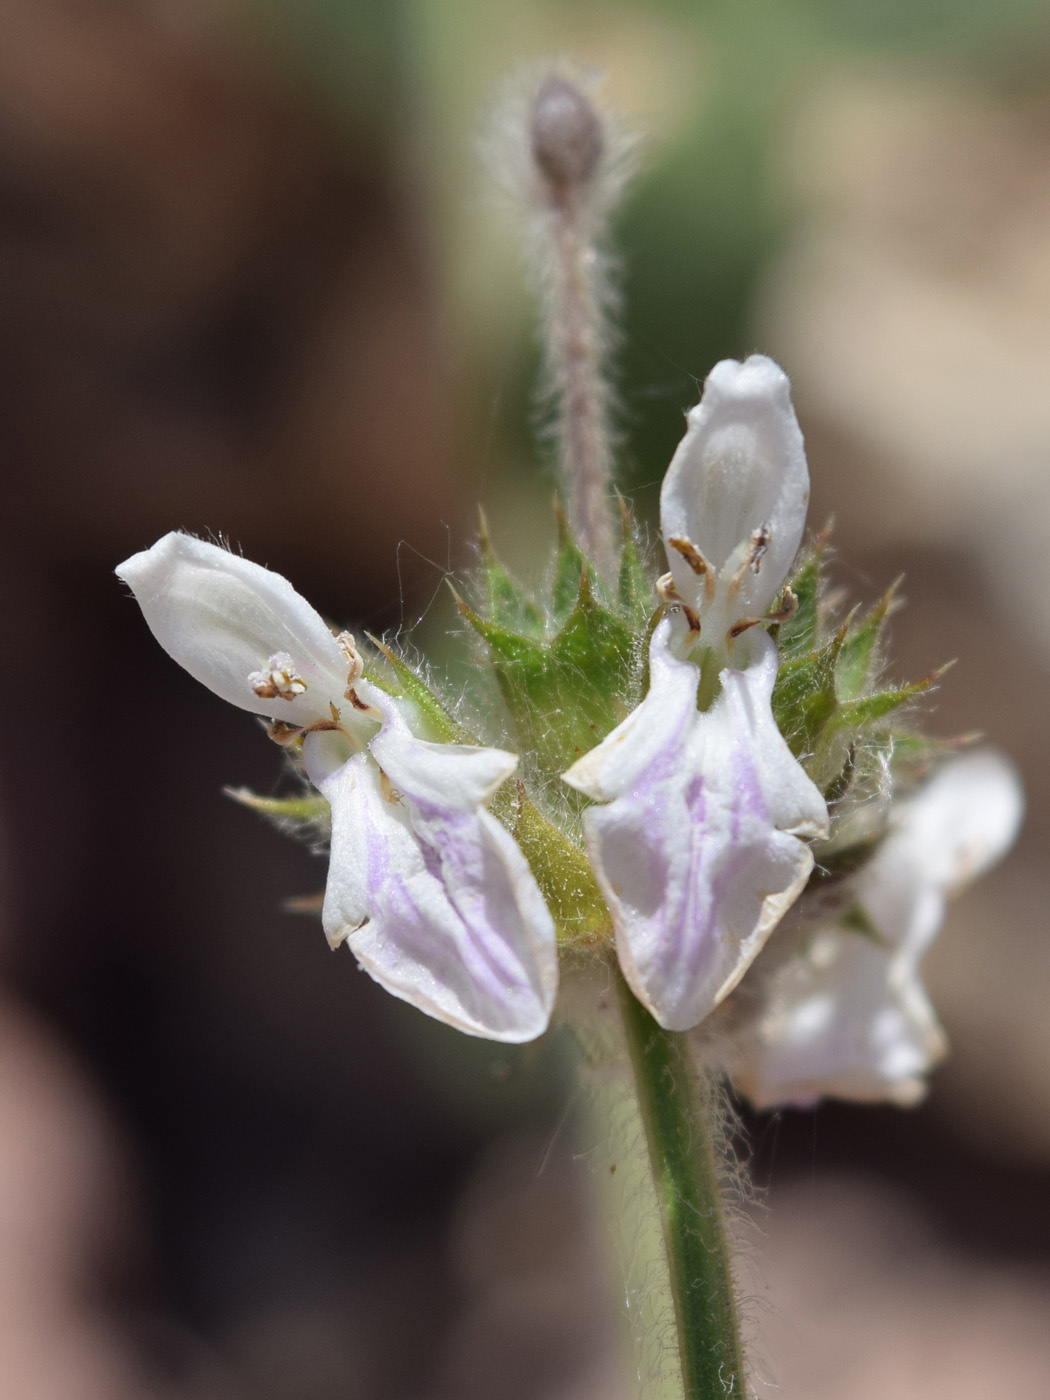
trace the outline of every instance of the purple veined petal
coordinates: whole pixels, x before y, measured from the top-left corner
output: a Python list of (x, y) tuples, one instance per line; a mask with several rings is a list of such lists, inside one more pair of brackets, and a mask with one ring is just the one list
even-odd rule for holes
[(564, 781), (598, 803), (607, 803), (633, 790), (642, 783), (653, 764), (659, 762), (668, 749), (687, 747), (696, 721), (700, 670), (695, 663), (680, 659), (672, 648), (673, 626), (667, 617), (656, 626), (650, 646), (650, 684), (646, 696), (630, 715), (562, 775)]
[(723, 672), (721, 694), (707, 713), (696, 711), (697, 668), (672, 656), (668, 622), (655, 629), (650, 651), (651, 690), (633, 714), (563, 776), (567, 782), (608, 805), (590, 807), (583, 816), (586, 843), (598, 883), (612, 913), (621, 965), (631, 988), (663, 1027), (681, 1031), (695, 1026), (734, 988), (807, 880), (814, 861), (808, 845), (778, 825), (787, 822), (797, 830), (824, 830), (827, 809), (765, 712), (770, 688), (765, 650), (759, 645), (754, 671)]
[[(348, 658), (322, 618), (283, 577), (219, 546), (173, 531), (148, 549), (129, 558), (115, 571), (131, 588), (155, 637), (164, 649), (193, 676), (225, 700), (253, 713), (302, 725), (329, 716), (329, 703), (342, 703), (349, 671)], [(303, 690), (289, 698), (260, 698), (249, 682), (249, 675), (267, 669), (271, 657), (287, 657)]]
[(917, 1102), (925, 1092), (924, 1075), (943, 1054), (947, 1042), (917, 974), (915, 958), (897, 953), (859, 931), (828, 925), (816, 933), (805, 952), (781, 965), (767, 989), (766, 1009), (748, 1038), (741, 1062), (731, 1071), (734, 1083), (759, 1109), (787, 1104), (810, 1106), (825, 1095), (861, 1101), (889, 1101), (905, 1105)]
[[(355, 755), (340, 768), (331, 769), (326, 734), (308, 735), (304, 751), (310, 775), (332, 807), (331, 861), (323, 918), (326, 934), (333, 945), (345, 939), (364, 969), (390, 992), (436, 1018), (469, 1034), (504, 1042), (527, 1042), (542, 1033), (549, 1023), (558, 984), (555, 928), (530, 868), (512, 836), (480, 805), (471, 810), (434, 800), (433, 746), (408, 736), (399, 748), (397, 707), (386, 698), (386, 715), (394, 714), (394, 742), (378, 746), (385, 757), (383, 770), (366, 754)], [(497, 768), (505, 771), (510, 754), (486, 759), (485, 750), (463, 750), (461, 763), (472, 770), (465, 781), (452, 775), (449, 786), (460, 800), (467, 787), (488, 791)], [(441, 759), (451, 769), (460, 751), (453, 748)]]
[(812, 839), (824, 838), (828, 835), (829, 818), (826, 801), (793, 754), (778, 728), (772, 712), (772, 698), (779, 662), (775, 643), (764, 629), (756, 627), (743, 634), (736, 642), (737, 667), (722, 670), (720, 677), (725, 703), (725, 714), (730, 730), (750, 735), (749, 745), (754, 755), (763, 796), (771, 822), (782, 831)]
[[(708, 376), (700, 403), (688, 413), (688, 429), (673, 457), (661, 490), (661, 533), (665, 542), (674, 537), (688, 538), (716, 571), (722, 571), (739, 547), (749, 541), (753, 531), (768, 526), (771, 533), (756, 571), (745, 569), (735, 601), (723, 600), (727, 623), (744, 616), (761, 616), (768, 608), (790, 570), (802, 539), (809, 499), (809, 478), (802, 436), (791, 402), (788, 378), (772, 360), (756, 354), (742, 364), (728, 359), (717, 364)], [(705, 603), (704, 583), (677, 549), (667, 546), (669, 565), (680, 596), (701, 612)], [(723, 575), (719, 587), (724, 590), (729, 578)]]

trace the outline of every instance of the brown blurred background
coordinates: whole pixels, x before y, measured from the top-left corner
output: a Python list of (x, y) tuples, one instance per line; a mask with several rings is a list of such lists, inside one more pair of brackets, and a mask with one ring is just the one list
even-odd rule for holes
[(814, 479), (814, 524), (835, 512), (839, 583), (867, 599), (904, 571), (909, 605), (895, 628), (901, 678), (959, 657), (937, 698), (937, 732), (983, 730), (1021, 765), (1031, 818), (1016, 855), (957, 909), (927, 971), (955, 1049), (927, 1105), (914, 1112), (844, 1106), (750, 1119), (756, 1177), (768, 1189), (753, 1273), (760, 1377), (800, 1400), (1040, 1395), (1050, 1361), (1050, 1021), (1048, 700), (1050, 528), (1050, 15), (1037, 0), (739, 0), (598, 4), (242, 0), (0, 0), (0, 423), (7, 461), (1, 571), (8, 623), (0, 950), (8, 990), (0, 1008), (0, 1400), (213, 1400), (625, 1400), (601, 1239), (564, 1101), (571, 1093), (556, 1041), (515, 1054), (455, 1036), (388, 999), (281, 901), (321, 887), (324, 866), (225, 800), (224, 782), (275, 790), (280, 760), (255, 726), (196, 687), (156, 647), (111, 569), (172, 527), (222, 533), (289, 577), (328, 616), (445, 645), (455, 623), (440, 586), (447, 566), (469, 563), (473, 502), (485, 500), (499, 547), (527, 576), (541, 570), (550, 485), (527, 438), (533, 346), (513, 239), (489, 205), (473, 149), (494, 84), (522, 61), (565, 50), (598, 65), (646, 135), (648, 161), (619, 222), (626, 303), (621, 375), (626, 485), (647, 512), (698, 382), (717, 358), (765, 349), (792, 373)]

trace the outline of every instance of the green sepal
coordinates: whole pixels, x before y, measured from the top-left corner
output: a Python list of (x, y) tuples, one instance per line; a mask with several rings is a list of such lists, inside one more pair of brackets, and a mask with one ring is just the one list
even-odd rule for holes
[(896, 779), (905, 785), (920, 780), (925, 777), (934, 764), (981, 742), (985, 736), (978, 732), (947, 738), (926, 735), (918, 731), (894, 727), (881, 736), (884, 742), (887, 761), (891, 764)]
[(643, 564), (634, 531), (631, 514), (624, 500), (619, 497), (622, 517), (622, 549), (617, 582), (617, 602), (620, 615), (627, 624), (636, 628), (644, 626), (653, 608), (655, 600), (652, 582)]
[(823, 531), (789, 580), (781, 595), (780, 606), (784, 606), (790, 593), (797, 603), (791, 616), (770, 628), (770, 633), (777, 642), (783, 663), (804, 657), (818, 647), (824, 560), (831, 526)]
[(559, 939), (568, 942), (590, 941), (607, 934), (611, 927), (610, 916), (584, 852), (567, 836), (541, 813), (528, 796), (522, 783), (517, 783), (515, 820), (509, 828), (529, 863), (554, 921)]
[(390, 695), (408, 700), (414, 705), (431, 741), (456, 744), (477, 745), (478, 739), (457, 722), (426, 683), (408, 663), (381, 640), (367, 634), (369, 640), (381, 654), (382, 662), (366, 662), (366, 678)]
[(875, 678), (881, 659), (879, 645), (886, 620), (893, 608), (899, 579), (887, 591), (882, 598), (857, 626), (851, 629), (844, 642), (838, 659), (836, 685), (840, 700), (849, 701), (861, 697)]
[(564, 625), (548, 645), (490, 623), (457, 598), (462, 614), (488, 645), (498, 683), (517, 730), (520, 751), (535, 755), (541, 772), (556, 776), (599, 741), (625, 716), (635, 655), (634, 640), (628, 626), (602, 606), (592, 593), (589, 571), (585, 568), (578, 582), (576, 602)]
[(926, 692), (935, 684), (946, 667), (919, 681), (882, 689), (839, 705), (835, 720), (836, 728), (854, 730), (860, 729), (878, 720), (885, 718)]
[(843, 624), (832, 639), (820, 649), (781, 663), (772, 697), (772, 709), (777, 725), (795, 756), (801, 760), (813, 754), (824, 729), (834, 714), (837, 706), (836, 671), (839, 656), (845, 639), (847, 624)]
[(551, 589), (551, 615), (555, 627), (561, 627), (571, 614), (576, 604), (584, 575), (589, 573), (588, 562), (572, 534), (560, 503), (556, 500), (554, 506), (558, 537), (553, 579)]
[(882, 947), (888, 946), (888, 940), (878, 929), (860, 904), (855, 902), (837, 920), (838, 925), (847, 930), (858, 934)]
[(326, 799), (318, 793), (306, 792), (282, 798), (261, 796), (252, 792), (248, 788), (223, 788), (225, 795), (267, 818), (284, 831), (303, 832), (306, 828), (318, 831), (326, 830), (330, 824), (329, 805)]
[(545, 630), (544, 620), (541, 611), (516, 583), (499, 560), (492, 547), (484, 514), (479, 509), (479, 543), (486, 594), (486, 616), (496, 625), (538, 640), (543, 638)]

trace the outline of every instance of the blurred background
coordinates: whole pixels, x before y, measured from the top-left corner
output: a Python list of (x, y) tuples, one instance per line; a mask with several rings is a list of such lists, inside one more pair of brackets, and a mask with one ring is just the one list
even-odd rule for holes
[(527, 577), (541, 569), (551, 483), (528, 439), (535, 345), (513, 237), (494, 211), (475, 152), (494, 88), (518, 64), (564, 51), (596, 66), (645, 139), (645, 164), (619, 219), (625, 338), (619, 361), (625, 488), (647, 513), (699, 382), (717, 358), (763, 349), (788, 368), (810, 450), (815, 527), (835, 512), (839, 582), (851, 598), (872, 598), (903, 571), (908, 608), (896, 620), (896, 674), (913, 678), (954, 657), (931, 723), (942, 734), (981, 729), (1023, 769), (1031, 815), (1016, 854), (958, 906), (926, 970), (955, 1051), (918, 1111), (848, 1107), (748, 1118), (762, 1188), (750, 1304), (762, 1392), (812, 1400), (1041, 1394), (1050, 1362), (1050, 939), (1050, 765), (1050, 11), (1042, 0), (574, 0), (0, 0), (0, 428), (7, 465), (0, 572), (8, 627), (4, 690), (13, 692), (0, 803), (0, 1400), (631, 1400), (614, 1348), (615, 1295), (572, 1123), (558, 1039), (513, 1054), (448, 1032), (389, 999), (281, 901), (321, 889), (325, 866), (222, 797), (223, 783), (275, 790), (280, 758), (252, 723), (211, 698), (161, 654), (111, 569), (173, 527), (223, 534), (290, 578), (328, 616), (438, 644), (455, 630), (443, 573), (470, 562), (474, 503), (484, 501), (498, 548)]

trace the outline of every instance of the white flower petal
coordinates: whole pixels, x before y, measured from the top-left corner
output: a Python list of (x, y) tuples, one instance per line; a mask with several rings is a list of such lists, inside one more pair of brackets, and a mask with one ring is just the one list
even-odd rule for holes
[(1016, 835), (1023, 811), (1023, 794), (1014, 767), (994, 751), (977, 751), (951, 760), (915, 795), (894, 808), (890, 832), (852, 884), (856, 903), (877, 937), (873, 938), (843, 924), (829, 923), (817, 930), (806, 953), (786, 959), (766, 976), (763, 1010), (740, 1042), (733, 1081), (759, 1108), (784, 1103), (808, 1104), (823, 1096), (912, 1103), (925, 1093), (924, 1075), (944, 1052), (945, 1040), (920, 979), (919, 962), (943, 923), (947, 897), (1002, 856)]
[(519, 760), (515, 754), (495, 748), (433, 743), (416, 738), (411, 732), (398, 705), (376, 687), (362, 680), (356, 687), (361, 698), (375, 706), (384, 716), (383, 728), (369, 743), (372, 753), (395, 787), (411, 793), (413, 800), (469, 812), (488, 802), (502, 783), (514, 773)]
[[(328, 716), (330, 703), (342, 704), (349, 668), (346, 655), (320, 616), (282, 576), (227, 550), (182, 533), (171, 532), (149, 549), (127, 559), (116, 572), (131, 588), (154, 635), (165, 650), (194, 677), (230, 703), (254, 713), (302, 725)], [(271, 657), (288, 657), (305, 688), (291, 698), (262, 698), (252, 687), (248, 676), (267, 669)]]
[(1025, 794), (1015, 768), (1004, 756), (989, 748), (959, 755), (943, 765), (915, 795), (900, 804), (894, 813), (893, 830), (883, 849), (906, 847), (914, 864), (930, 882), (950, 895), (977, 877), (1000, 859), (1014, 842), (1023, 817)]
[(309, 735), (304, 746), (308, 770), (332, 808), (331, 862), (323, 916), (326, 933), (334, 945), (345, 938), (360, 963), (387, 990), (447, 1024), (474, 1035), (505, 1042), (524, 1042), (542, 1034), (549, 1022), (556, 994), (557, 963), (554, 925), (527, 862), (510, 834), (479, 804), (514, 767), (515, 758), (500, 751), (433, 745), (413, 738), (390, 697), (382, 697), (387, 722), (372, 744), (383, 770), (362, 753), (330, 772), (325, 734)]
[(911, 961), (889, 956), (887, 949), (860, 932), (830, 926), (817, 935), (806, 953), (781, 966), (770, 990), (767, 1008), (744, 1063), (733, 1074), (734, 1083), (759, 1109), (785, 1104), (809, 1106), (826, 1095), (855, 1100), (913, 1103), (925, 1093), (924, 1075), (945, 1051), (944, 1036)]
[[(723, 594), (739, 560), (738, 547), (749, 541), (753, 531), (768, 526), (770, 534), (756, 570), (745, 568), (735, 599), (723, 599), (727, 622), (746, 616), (762, 616), (784, 582), (801, 542), (809, 499), (809, 479), (802, 436), (791, 402), (788, 378), (772, 360), (756, 354), (742, 364), (729, 359), (716, 365), (707, 378), (701, 402), (688, 413), (688, 429), (672, 460), (661, 490), (661, 533), (665, 542), (677, 536), (690, 541), (717, 572), (729, 564), (719, 583)], [(667, 546), (669, 564), (680, 596), (700, 612), (706, 603), (703, 581), (675, 548)]]
[(694, 1027), (736, 985), (806, 881), (812, 867), (811, 849), (781, 826), (800, 831), (822, 831), (827, 824), (824, 803), (786, 747), (767, 710), (775, 657), (759, 644), (757, 664), (750, 670), (723, 672), (723, 690), (709, 712), (696, 711), (698, 668), (675, 657), (669, 648), (670, 626), (665, 620), (655, 631), (650, 652), (651, 683), (648, 695), (628, 719), (564, 775), (567, 782), (606, 804), (584, 812), (585, 837), (594, 872), (612, 913), (621, 965), (631, 987), (661, 1025), (676, 1031)]

